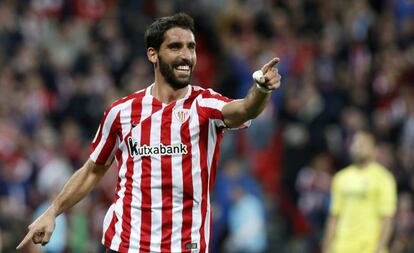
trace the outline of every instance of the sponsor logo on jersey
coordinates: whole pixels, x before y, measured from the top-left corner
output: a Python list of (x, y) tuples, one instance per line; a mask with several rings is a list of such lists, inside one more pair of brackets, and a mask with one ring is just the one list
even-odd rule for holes
[(175, 145), (165, 145), (161, 144), (152, 146), (145, 145), (141, 146), (138, 146), (138, 142), (134, 141), (133, 141), (132, 137), (128, 137), (128, 144), (129, 152), (131, 157), (138, 156), (158, 156), (167, 155), (178, 155), (187, 154), (187, 145), (186, 145), (182, 143)]

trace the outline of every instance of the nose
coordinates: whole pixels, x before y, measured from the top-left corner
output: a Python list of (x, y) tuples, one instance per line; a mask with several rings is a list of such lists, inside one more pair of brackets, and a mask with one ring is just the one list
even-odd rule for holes
[(182, 59), (189, 60), (192, 58), (192, 53), (190, 49), (186, 47), (184, 47), (181, 51), (180, 55)]

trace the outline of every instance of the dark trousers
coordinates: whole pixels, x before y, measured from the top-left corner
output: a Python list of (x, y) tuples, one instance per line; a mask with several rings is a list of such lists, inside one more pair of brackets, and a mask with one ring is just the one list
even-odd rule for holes
[(116, 251), (114, 251), (110, 249), (105, 249), (104, 253), (119, 253)]

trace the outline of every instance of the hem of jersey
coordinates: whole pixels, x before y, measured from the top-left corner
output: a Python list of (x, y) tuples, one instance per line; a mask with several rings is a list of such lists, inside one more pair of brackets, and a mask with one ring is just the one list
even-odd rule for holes
[[(130, 249), (122, 247), (121, 246), (117, 249), (111, 247), (111, 245), (106, 245), (109, 244), (105, 242), (103, 243), (102, 243), (105, 248), (121, 253), (128, 253)], [(192, 250), (184, 251), (186, 250), (174, 251), (167, 251), (169, 252), (161, 251), (156, 252), (154, 251), (148, 251), (144, 250), (144, 252), (153, 253), (186, 253), (199, 252), (200, 250), (198, 249), (196, 250)], [(138, 250), (140, 249), (134, 249), (136, 250), (131, 250), (133, 251)]]
[(119, 252), (122, 252), (117, 249), (112, 248), (110, 244), (109, 246), (108, 243), (104, 242), (102, 242), (103, 246), (107, 249)]

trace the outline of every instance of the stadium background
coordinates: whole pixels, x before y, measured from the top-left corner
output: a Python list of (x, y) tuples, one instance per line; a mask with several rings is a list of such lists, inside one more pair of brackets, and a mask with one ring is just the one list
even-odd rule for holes
[[(283, 78), (283, 87), (273, 94), (271, 103), (248, 130), (228, 132), (223, 142), (221, 161), (214, 194), (214, 223), (212, 252), (235, 252), (240, 247), (256, 252), (264, 247), (264, 252), (309, 253), (318, 252), (329, 202), (329, 189), (332, 175), (349, 161), (347, 149), (352, 134), (359, 129), (369, 125), (379, 139), (379, 161), (389, 168), (395, 176), (398, 184), (399, 201), (391, 247), (391, 253), (414, 252), (414, 216), (413, 209), (414, 161), (414, 0), (288, 0), (227, 0), (157, 1), (141, 0), (39, 0), (23, 1), (1, 0), (0, 5), (0, 252), (11, 253), (24, 235), (27, 226), (68, 178), (87, 158), (89, 146), (104, 110), (111, 101), (151, 84), (153, 75), (152, 68), (147, 61), (143, 41), (144, 28), (157, 17), (183, 11), (195, 17), (198, 61), (193, 83), (212, 88), (232, 98), (243, 97), (251, 84), (251, 73), (274, 55), (280, 57), (279, 71)], [(116, 171), (112, 168), (94, 192), (61, 218), (48, 252), (98, 252), (103, 214), (112, 200)], [(43, 252), (39, 249), (29, 247), (26, 252)], [(251, 234), (245, 238), (245, 230)]]

